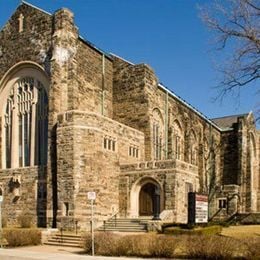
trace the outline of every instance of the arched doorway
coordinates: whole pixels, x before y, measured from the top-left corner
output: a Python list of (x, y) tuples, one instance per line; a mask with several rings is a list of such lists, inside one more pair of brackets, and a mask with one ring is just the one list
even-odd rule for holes
[[(155, 217), (155, 209), (158, 217), (159, 217), (160, 212), (164, 210), (164, 194), (162, 185), (153, 178), (146, 176), (136, 180), (131, 189), (130, 198), (130, 209), (129, 216), (133, 218), (144, 216), (151, 216)], [(157, 207), (154, 206), (157, 205)]]
[(141, 187), (139, 194), (139, 216), (153, 216), (154, 219), (159, 219), (160, 209), (160, 187), (154, 183), (148, 182)]
[(155, 185), (151, 183), (147, 183), (141, 188), (139, 196), (139, 215), (142, 216), (149, 216), (153, 215), (154, 193), (154, 191), (156, 187)]

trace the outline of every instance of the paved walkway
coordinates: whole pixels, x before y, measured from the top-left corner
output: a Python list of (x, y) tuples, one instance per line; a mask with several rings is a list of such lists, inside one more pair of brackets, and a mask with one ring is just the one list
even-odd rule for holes
[[(130, 259), (123, 257), (116, 257), (92, 256), (84, 255), (81, 249), (77, 248), (63, 247), (41, 245), (39, 246), (23, 247), (11, 249), (0, 249), (0, 259), (3, 260), (34, 260), (32, 259), (39, 260), (68, 260), (97, 259), (119, 260)], [(131, 260), (139, 259), (141, 258), (131, 258)]]

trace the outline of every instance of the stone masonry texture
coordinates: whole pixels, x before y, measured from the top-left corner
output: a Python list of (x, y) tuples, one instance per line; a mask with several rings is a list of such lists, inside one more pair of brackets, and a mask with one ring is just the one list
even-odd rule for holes
[[(0, 32), (0, 96), (1, 100), (0, 123), (0, 187), (4, 198), (3, 205), (3, 215), (8, 221), (8, 225), (17, 225), (19, 216), (29, 212), (33, 217), (33, 223), (38, 226), (74, 229), (76, 223), (80, 229), (88, 229), (91, 215), (91, 205), (86, 194), (91, 191), (97, 192), (94, 204), (96, 226), (100, 226), (103, 222), (114, 216), (127, 218), (154, 217), (155, 197), (159, 195), (159, 209), (162, 222), (187, 223), (188, 193), (191, 191), (207, 195), (209, 203), (209, 218), (221, 220), (229, 218), (238, 213), (260, 212), (260, 179), (259, 175), (260, 163), (260, 134), (255, 125), (253, 113), (225, 117), (211, 120), (206, 117), (162, 85), (151, 67), (146, 64), (133, 64), (117, 56), (105, 53), (79, 35), (79, 30), (74, 22), (74, 14), (69, 9), (63, 8), (51, 14), (26, 3), (21, 3)], [(41, 74), (45, 81), (48, 99), (47, 160), (46, 165), (33, 165), (14, 168), (6, 166), (7, 150), (6, 124), (7, 112), (7, 95), (20, 77), (29, 77)], [(40, 137), (35, 133), (30, 139), (33, 143)], [(12, 138), (17, 138), (13, 129)], [(17, 149), (11, 143), (11, 150)]]

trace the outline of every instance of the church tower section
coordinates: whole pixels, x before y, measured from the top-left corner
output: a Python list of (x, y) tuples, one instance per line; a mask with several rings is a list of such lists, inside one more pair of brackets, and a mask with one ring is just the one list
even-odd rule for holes
[(8, 219), (10, 224), (17, 224), (17, 220), (21, 214), (30, 214), (33, 218), (33, 222), (39, 226), (46, 226), (47, 196), (47, 168), (48, 134), (48, 117), (50, 77), (50, 69), (52, 26), (52, 16), (45, 12), (32, 6), (22, 3), (0, 32), (0, 97), (1, 101), (0, 110), (0, 131), (1, 135), (0, 150), (1, 160), (0, 181), (4, 199), (3, 205), (4, 217)]

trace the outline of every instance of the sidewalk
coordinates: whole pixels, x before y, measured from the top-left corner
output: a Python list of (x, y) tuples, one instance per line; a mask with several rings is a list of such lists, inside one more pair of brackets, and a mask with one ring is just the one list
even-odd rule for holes
[[(92, 256), (84, 255), (81, 249), (77, 248), (63, 247), (41, 245), (39, 246), (25, 247), (10, 249), (0, 249), (0, 260), (29, 260), (33, 259), (38, 260), (71, 260), (94, 259), (105, 259), (114, 260), (112, 259), (118, 260), (118, 259), (122, 260), (129, 259), (124, 257), (116, 257)], [(132, 258), (131, 256), (131, 260), (139, 259), (141, 258)]]

